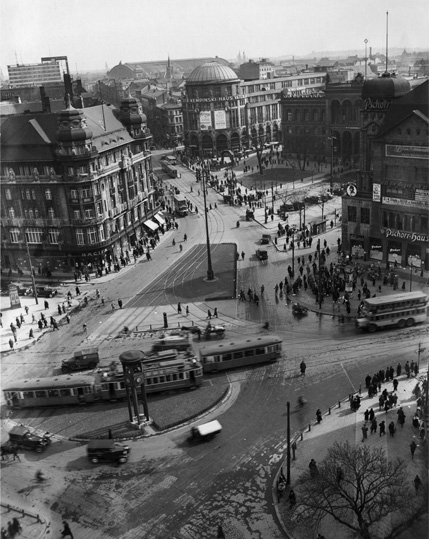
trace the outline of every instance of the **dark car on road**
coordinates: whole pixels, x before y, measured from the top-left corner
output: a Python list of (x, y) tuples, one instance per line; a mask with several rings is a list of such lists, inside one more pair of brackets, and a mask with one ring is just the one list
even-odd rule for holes
[(57, 295), (57, 289), (55, 289), (49, 286), (37, 286), (36, 288), (36, 292), (38, 297), (51, 298)]
[(90, 440), (87, 447), (87, 456), (91, 463), (96, 464), (100, 462), (113, 462), (119, 464), (127, 462), (130, 451), (129, 446), (116, 442), (111, 439), (103, 439), (99, 440)]
[(39, 436), (30, 432), (29, 428), (22, 426), (14, 426), (9, 433), (9, 439), (6, 443), (2, 445), (2, 452), (9, 452), (13, 447), (33, 450), (41, 454), (51, 443), (51, 439), (47, 436)]
[(261, 261), (267, 261), (268, 259), (268, 251), (263, 249), (258, 249), (257, 251), (256, 249), (256, 254), (257, 258)]

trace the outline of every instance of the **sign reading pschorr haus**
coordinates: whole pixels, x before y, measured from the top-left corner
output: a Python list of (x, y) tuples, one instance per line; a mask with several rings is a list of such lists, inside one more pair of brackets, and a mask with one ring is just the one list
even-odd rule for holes
[(381, 234), (385, 235), (387, 239), (390, 237), (394, 238), (403, 239), (413, 242), (428, 242), (429, 236), (425, 234), (421, 234), (412, 232), (406, 232), (388, 228), (381, 228)]
[(416, 146), (394, 145), (390, 145), (385, 145), (386, 156), (389, 157), (410, 158), (413, 159), (429, 159), (429, 147), (423, 146)]

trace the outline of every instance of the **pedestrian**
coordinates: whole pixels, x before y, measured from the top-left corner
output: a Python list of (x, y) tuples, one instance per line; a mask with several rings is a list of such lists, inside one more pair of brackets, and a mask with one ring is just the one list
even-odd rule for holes
[(306, 367), (306, 363), (305, 365), (304, 359), (300, 364), (300, 369), (301, 375), (305, 375)]
[(54, 319), (52, 323), (53, 329), (54, 330), (59, 330), (59, 327), (57, 321)]
[(36, 319), (34, 313), (32, 315), (32, 322), (30, 323), (34, 324), (32, 323), (36, 322)]
[(310, 475), (313, 480), (316, 476), (317, 478), (318, 472), (317, 465), (314, 459), (311, 459), (310, 464), (309, 462)]
[[(364, 442), (367, 438), (368, 427), (367, 427), (365, 423), (362, 427), (362, 431), (363, 437), (362, 442)], [(372, 425), (371, 427), (371, 434), (372, 432)]]
[(210, 309), (208, 309), (208, 314), (207, 318), (210, 319), (212, 318), (212, 314)]
[(80, 290), (78, 286), (77, 285), (75, 290), (76, 292), (76, 296), (79, 296), (80, 294)]
[(17, 343), (17, 339), (18, 341), (16, 333), (17, 332), (13, 333), (14, 342)]
[(389, 424), (388, 429), (389, 427), (389, 432), (391, 437), (394, 437), (395, 431), (395, 425), (393, 421), (392, 420)]
[(109, 427), (108, 432), (108, 439), (113, 439), (113, 436), (112, 431)]
[(286, 488), (286, 483), (281, 477), (278, 482), (277, 489), (278, 503), (279, 503), (283, 496)]
[(181, 304), (179, 301), (177, 308), (178, 315), (179, 314), (183, 313), (182, 312)]
[(375, 418), (371, 421), (371, 425), (370, 434), (371, 434), (375, 433), (377, 430), (377, 420)]
[(28, 315), (29, 309), (30, 308), (26, 305), (25, 307), (26, 315)]
[(216, 306), (214, 309), (213, 317), (218, 318), (218, 310)]
[(416, 492), (417, 493), (422, 483), (421, 479), (420, 479), (419, 475), (415, 475), (417, 476), (414, 479), (414, 484)]
[(379, 432), (380, 436), (384, 435), (385, 433), (385, 422), (384, 420), (379, 423)]
[(410, 445), (410, 447), (412, 459), (414, 458), (414, 454), (416, 450), (417, 446), (417, 445), (414, 440), (413, 440)]
[(12, 525), (14, 533), (16, 534), (20, 534), (22, 531), (22, 527), (20, 522), (19, 521), (15, 516), (12, 521)]
[(29, 334), (29, 339), (33, 339), (34, 337), (33, 329), (30, 329)]
[(69, 537), (72, 539), (73, 539), (73, 535), (70, 528), (69, 524), (64, 520), (63, 521), (63, 529), (61, 533), (61, 536), (64, 537)]
[(369, 420), (372, 421), (374, 419), (375, 415), (375, 414), (372, 408), (371, 408), (369, 412)]
[(245, 256), (245, 254), (243, 250), (241, 254), (241, 259), (244, 260)]
[(114, 303), (112, 301), (111, 306), (111, 310), (114, 311), (115, 309)]
[(46, 299), (44, 302), (44, 306), (45, 310), (49, 309), (49, 303)]
[(397, 391), (398, 385), (398, 381), (396, 377), (393, 381), (393, 387), (394, 391)]
[(398, 421), (400, 424), (402, 429), (405, 422), (405, 415), (402, 409), (402, 407), (400, 407), (397, 412), (398, 417)]
[(369, 411), (368, 409), (364, 412), (364, 416), (365, 422), (367, 422), (369, 418)]
[(289, 494), (290, 509), (294, 508), (293, 507), (296, 503), (296, 497), (294, 492), (292, 488)]
[(322, 413), (320, 409), (317, 409), (316, 414), (317, 423), (320, 424), (320, 423), (322, 419)]
[(18, 453), (18, 448), (15, 444), (14, 446), (13, 444), (12, 449), (13, 460), (17, 460), (21, 462), (21, 460)]
[(121, 299), (118, 299), (118, 305), (120, 309), (122, 309), (123, 303)]
[(190, 307), (186, 306), (186, 316), (190, 315), (189, 314), (189, 308)]
[(58, 314), (59, 315), (63, 314), (62, 313), (61, 305), (59, 305), (57, 306)]
[(68, 313), (66, 316), (66, 320), (69, 325), (70, 322), (70, 316)]

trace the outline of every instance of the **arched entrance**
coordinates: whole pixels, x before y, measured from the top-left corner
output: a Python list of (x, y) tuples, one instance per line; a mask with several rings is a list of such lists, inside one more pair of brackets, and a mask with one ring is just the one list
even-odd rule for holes
[(240, 138), (238, 133), (233, 133), (231, 136), (231, 149), (233, 152), (238, 151), (240, 151)]
[(268, 125), (266, 127), (266, 138), (265, 142), (267, 143), (271, 142), (271, 127), (272, 126)]
[(213, 157), (213, 142), (212, 137), (206, 134), (202, 136), (202, 151), (203, 157)]
[(216, 139), (216, 145), (217, 155), (221, 155), (223, 151), (228, 150), (228, 141), (226, 135), (222, 134), (219, 134)]
[(275, 122), (273, 125), (273, 141), (278, 142), (279, 142), (279, 133), (278, 126)]

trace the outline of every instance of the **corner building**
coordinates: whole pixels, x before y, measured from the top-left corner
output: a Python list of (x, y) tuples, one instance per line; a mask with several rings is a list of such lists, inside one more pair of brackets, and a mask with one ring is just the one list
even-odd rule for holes
[(429, 266), (428, 236), (429, 186), (429, 139), (428, 80), (410, 91), (409, 83), (403, 79), (392, 77), (382, 77), (364, 83), (362, 94), (363, 107), (362, 114), (362, 168), (356, 186), (356, 196), (344, 196), (343, 201), (343, 219), (342, 228), (344, 251), (359, 256), (366, 256), (371, 260), (383, 263), (386, 267), (399, 266), (427, 270)]

